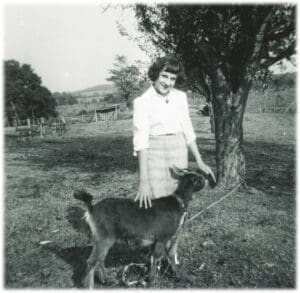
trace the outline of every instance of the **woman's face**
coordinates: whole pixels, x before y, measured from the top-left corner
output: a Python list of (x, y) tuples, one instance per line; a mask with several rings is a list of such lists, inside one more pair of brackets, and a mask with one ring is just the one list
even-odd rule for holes
[(159, 74), (158, 78), (154, 83), (154, 87), (159, 94), (163, 95), (167, 95), (169, 92), (174, 86), (176, 81), (177, 75), (177, 74), (172, 73), (168, 72), (163, 69)]

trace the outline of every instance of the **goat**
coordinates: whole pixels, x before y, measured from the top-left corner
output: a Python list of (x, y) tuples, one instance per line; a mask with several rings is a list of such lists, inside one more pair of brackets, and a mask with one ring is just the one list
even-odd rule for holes
[(177, 249), (176, 232), (182, 223), (185, 212), (192, 197), (193, 192), (201, 190), (205, 185), (205, 176), (199, 171), (194, 171), (182, 170), (175, 167), (170, 169), (172, 177), (179, 181), (178, 186), (173, 195), (152, 200), (152, 207), (147, 209), (140, 208), (138, 203), (131, 199), (121, 198), (107, 198), (94, 205), (91, 203), (93, 198), (90, 194), (83, 190), (77, 190), (73, 193), (75, 198), (84, 201), (88, 209), (85, 215), (87, 223), (89, 224), (95, 243), (90, 256), (87, 262), (87, 280), (89, 288), (94, 288), (94, 270), (99, 263), (100, 269), (99, 280), (104, 283), (106, 276), (104, 262), (107, 254), (109, 250), (116, 241), (125, 241), (143, 247), (152, 245), (151, 267), (149, 276), (150, 286), (155, 280), (157, 267), (158, 263), (165, 253), (175, 275), (178, 276), (177, 263)]

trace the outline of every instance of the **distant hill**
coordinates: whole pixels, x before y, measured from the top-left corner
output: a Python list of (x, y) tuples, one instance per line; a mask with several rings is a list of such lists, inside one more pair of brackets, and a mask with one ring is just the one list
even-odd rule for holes
[(108, 93), (115, 92), (116, 90), (114, 85), (112, 84), (100, 84), (102, 85), (98, 85), (84, 89), (75, 91), (74, 91), (70, 94), (74, 94), (76, 96), (78, 95), (87, 97), (96, 96), (103, 96), (103, 95)]
[[(101, 84), (95, 86), (71, 92), (71, 94), (78, 95), (86, 96), (87, 97), (91, 96), (95, 96), (96, 94), (103, 95), (103, 93), (115, 92), (116, 90), (115, 86), (112, 84)], [(278, 86), (294, 86), (295, 84), (296, 77), (296, 73), (287, 73), (283, 74), (273, 74), (271, 78), (269, 86), (271, 87)], [(258, 88), (262, 85), (256, 85), (258, 84), (254, 83), (254, 88)]]

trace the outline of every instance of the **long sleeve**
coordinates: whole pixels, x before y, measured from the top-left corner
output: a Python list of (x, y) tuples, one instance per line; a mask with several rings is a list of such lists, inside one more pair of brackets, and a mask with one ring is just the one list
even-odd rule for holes
[(134, 100), (133, 115), (133, 139), (134, 153), (135, 157), (137, 154), (136, 152), (143, 149), (149, 148), (149, 138), (150, 124), (146, 104), (145, 106), (145, 101), (139, 98), (138, 98)]
[(189, 110), (187, 98), (186, 94), (184, 94), (184, 96), (182, 100), (182, 120), (181, 122), (183, 131), (188, 145), (194, 140), (196, 139), (196, 136), (194, 130), (189, 113)]

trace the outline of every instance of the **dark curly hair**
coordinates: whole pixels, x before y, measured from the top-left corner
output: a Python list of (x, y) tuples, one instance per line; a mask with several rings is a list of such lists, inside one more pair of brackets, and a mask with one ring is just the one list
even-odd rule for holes
[(157, 58), (149, 68), (148, 72), (148, 76), (152, 82), (157, 80), (161, 71), (164, 70), (171, 73), (176, 74), (180, 74), (182, 70), (180, 64), (177, 59), (173, 56), (164, 56), (166, 57), (161, 57)]

